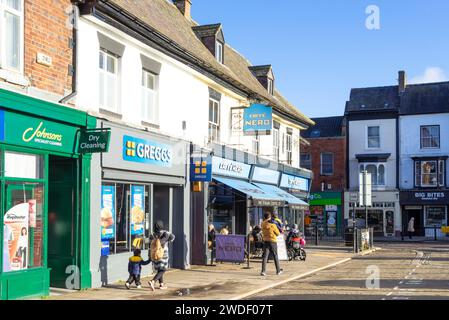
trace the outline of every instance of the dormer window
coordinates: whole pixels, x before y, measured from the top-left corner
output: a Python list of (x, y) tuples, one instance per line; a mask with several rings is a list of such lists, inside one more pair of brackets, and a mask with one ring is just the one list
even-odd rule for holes
[(223, 64), (223, 44), (221, 42), (217, 41), (216, 42), (215, 55), (216, 59), (219, 63)]
[(274, 94), (273, 90), (274, 92), (273, 80), (269, 78), (268, 79), (267, 85), (267, 89), (269, 93), (269, 94), (273, 95)]

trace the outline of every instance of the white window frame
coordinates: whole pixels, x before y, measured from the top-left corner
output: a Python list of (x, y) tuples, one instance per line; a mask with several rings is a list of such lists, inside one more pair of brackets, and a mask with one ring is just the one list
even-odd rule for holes
[[(141, 99), (141, 112), (142, 120), (146, 122), (154, 124), (158, 124), (159, 109), (158, 100), (158, 94), (159, 90), (158, 81), (159, 76), (142, 68), (142, 79), (143, 83), (141, 83), (142, 94)], [(148, 99), (148, 93), (151, 93), (153, 98), (152, 105), (153, 110), (152, 111), (153, 116), (152, 118), (148, 116), (150, 107)], [(148, 88), (148, 76), (150, 76), (153, 78), (154, 88), (152, 89)]]
[[(377, 163), (376, 162), (370, 163), (366, 162), (368, 163), (360, 163), (359, 166), (359, 171), (361, 168), (363, 165), (363, 170), (367, 170), (367, 166), (372, 165), (376, 167), (376, 171), (377, 175), (374, 180), (372, 176), (372, 188), (375, 189), (383, 189), (386, 187), (387, 183), (387, 167), (385, 162), (381, 162)], [(384, 170), (384, 184), (378, 184), (379, 182), (379, 167), (382, 166), (383, 166)]]
[(215, 46), (215, 56), (217, 61), (221, 64), (223, 64), (223, 55), (224, 57), (223, 50), (224, 46), (221, 42), (217, 40)]
[[(113, 112), (119, 113), (120, 107), (120, 77), (119, 66), (120, 58), (113, 54), (107, 50), (102, 48), (99, 51), (99, 55), (104, 55), (104, 62), (103, 62), (105, 69), (101, 69), (98, 65), (99, 75), (98, 83), (99, 87), (99, 105), (102, 109)], [(107, 87), (107, 81), (103, 83), (104, 86), (102, 90), (100, 87), (100, 78), (102, 74), (105, 78), (106, 81), (108, 76), (111, 76), (112, 74), (115, 79), (114, 93), (115, 95), (115, 102), (116, 102), (114, 107), (108, 106), (107, 103), (103, 104), (101, 102), (101, 94), (104, 93), (104, 100), (106, 103), (108, 94)], [(113, 74), (107, 71), (107, 57), (111, 57), (115, 64), (115, 73)]]
[[(324, 152), (320, 154), (320, 175), (325, 176), (331, 176), (335, 174), (335, 157), (334, 153), (328, 152)], [(332, 155), (332, 173), (323, 173), (323, 155)]]
[[(439, 177), (439, 161), (437, 160), (427, 160), (425, 161), (420, 161), (420, 165), (421, 173), (420, 175), (421, 179), (421, 187), (438, 187), (439, 183), (438, 179)], [(435, 163), (435, 167), (436, 171), (433, 175), (435, 175), (436, 179), (436, 183), (434, 184), (424, 184), (424, 180), (423, 165), (425, 163)], [(430, 174), (426, 174), (428, 175), (432, 175), (433, 174), (431, 172)]]
[(267, 85), (267, 89), (270, 95), (273, 95), (274, 90), (273, 89), (273, 85), (274, 83), (272, 79), (268, 78)]
[(279, 129), (275, 128), (273, 128), (273, 158), (275, 161), (279, 161), (280, 157), (280, 134)]
[[(379, 125), (369, 125), (367, 126), (366, 127), (366, 149), (374, 150), (381, 149), (381, 126)], [(372, 128), (375, 127), (379, 128), (379, 136), (378, 134), (379, 140), (379, 146), (377, 147), (370, 147), (369, 144), (369, 128)]]
[(287, 164), (291, 165), (293, 160), (292, 156), (293, 142), (293, 138), (292, 134), (287, 133), (286, 138), (286, 148), (287, 160)]
[[(0, 68), (6, 70), (17, 73), (24, 74), (24, 0), (19, 0), (21, 10), (16, 10), (8, 6), (6, 6), (6, 2), (4, 0), (0, 0)], [(6, 59), (6, 51), (5, 53), (6, 45), (6, 37), (4, 33), (6, 29), (5, 13), (7, 12), (14, 15), (19, 17), (20, 22), (19, 39), (19, 63), (18, 68), (7, 66)]]
[[(209, 96), (208, 113), (208, 141), (211, 142), (219, 142), (220, 140), (220, 101), (217, 100), (210, 97)], [(211, 120), (209, 116), (210, 116), (210, 102), (217, 105), (216, 109), (217, 113), (217, 121), (216, 123), (212, 121)], [(216, 139), (213, 139), (212, 134), (211, 136), (211, 131), (210, 127), (213, 127), (216, 133), (216, 136), (215, 134)], [(215, 108), (213, 106), (213, 113)], [(212, 118), (214, 118), (214, 112)]]
[[(424, 126), (420, 126), (420, 147), (422, 150), (433, 149), (440, 149), (441, 143), (441, 129), (440, 125), (422, 125)], [(436, 147), (425, 147), (423, 144), (423, 139), (422, 130), (425, 128), (429, 128), (432, 127), (437, 127), (438, 129), (438, 146)], [(426, 139), (432, 140), (432, 136), (431, 136)]]

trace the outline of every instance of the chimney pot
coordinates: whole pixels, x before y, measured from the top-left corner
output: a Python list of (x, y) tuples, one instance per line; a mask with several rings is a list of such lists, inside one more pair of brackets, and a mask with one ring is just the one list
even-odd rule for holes
[(184, 16), (186, 18), (189, 20), (191, 20), (191, 0), (173, 0), (173, 2), (178, 9)]
[(399, 93), (403, 93), (405, 90), (407, 86), (407, 79), (406, 72), (404, 71), (399, 71), (398, 85), (399, 87)]

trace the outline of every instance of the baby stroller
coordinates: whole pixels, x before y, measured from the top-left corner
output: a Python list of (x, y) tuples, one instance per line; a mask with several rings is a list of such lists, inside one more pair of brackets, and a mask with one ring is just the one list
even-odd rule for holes
[(251, 247), (251, 251), (250, 253), (252, 257), (258, 258), (262, 258), (263, 252), (263, 242), (262, 231), (260, 227), (259, 226), (255, 226), (252, 231), (251, 234), (253, 240), (252, 243)]
[(287, 240), (287, 253), (289, 261), (296, 260), (305, 261), (306, 259), (306, 252), (304, 249), (304, 247), (306, 243), (304, 238), (300, 235), (299, 231), (295, 228), (290, 233)]

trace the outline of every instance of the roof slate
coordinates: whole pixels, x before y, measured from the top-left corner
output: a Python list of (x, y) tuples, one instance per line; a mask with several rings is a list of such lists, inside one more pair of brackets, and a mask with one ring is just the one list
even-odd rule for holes
[(400, 115), (411, 114), (440, 113), (445, 113), (449, 112), (449, 82), (443, 82), (439, 83), (432, 83), (407, 86), (405, 91), (401, 98)]
[[(344, 117), (342, 116), (332, 116), (334, 117), (312, 118), (316, 125), (310, 127), (306, 130), (300, 133), (302, 137), (308, 139), (312, 138), (335, 137), (342, 137), (342, 129)], [(319, 132), (319, 136), (315, 133)]]
[(248, 60), (228, 45), (225, 45), (225, 59), (224, 64), (220, 64), (211, 53), (198, 38), (192, 28), (197, 26), (194, 22), (186, 19), (174, 5), (166, 0), (99, 0), (102, 2), (112, 4), (119, 7), (127, 13), (156, 30), (174, 42), (192, 55), (206, 63), (207, 67), (213, 72), (222, 74), (233, 79), (245, 87), (250, 91), (258, 95), (262, 103), (266, 103), (271, 105), (276, 109), (308, 125), (314, 125), (312, 121), (284, 98), (277, 91), (273, 97), (267, 91), (252, 74), (249, 68), (251, 65)]

